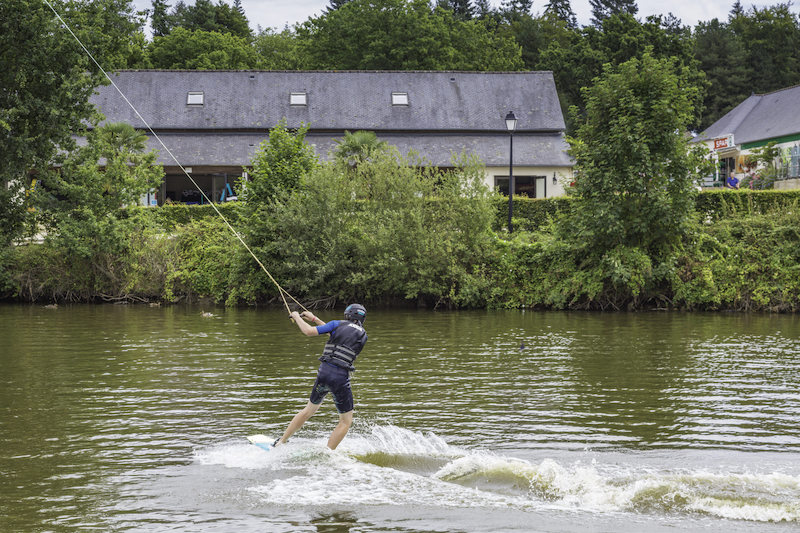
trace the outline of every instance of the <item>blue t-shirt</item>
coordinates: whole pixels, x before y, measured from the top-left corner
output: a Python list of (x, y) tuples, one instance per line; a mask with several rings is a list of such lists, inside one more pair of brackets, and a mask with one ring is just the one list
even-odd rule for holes
[(730, 176), (727, 179), (727, 185), (731, 188), (736, 188), (739, 182), (738, 178)]
[(316, 326), (318, 334), (330, 333), (337, 328), (340, 324), (341, 320), (332, 320), (321, 326)]

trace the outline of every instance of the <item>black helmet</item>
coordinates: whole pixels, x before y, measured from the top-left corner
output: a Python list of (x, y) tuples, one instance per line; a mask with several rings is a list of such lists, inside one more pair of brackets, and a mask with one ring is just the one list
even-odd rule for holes
[(345, 318), (349, 320), (355, 321), (359, 323), (364, 323), (366, 316), (366, 311), (365, 307), (360, 304), (355, 303), (350, 305), (345, 309), (344, 314)]

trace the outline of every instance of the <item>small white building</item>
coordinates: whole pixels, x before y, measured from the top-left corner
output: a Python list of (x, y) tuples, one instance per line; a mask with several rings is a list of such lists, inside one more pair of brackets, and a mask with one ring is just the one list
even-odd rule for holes
[[(510, 148), (505, 116), (511, 110), (518, 120), (513, 137), (513, 170), (516, 194), (537, 198), (559, 196), (572, 180), (572, 162), (566, 151), (565, 124), (551, 72), (236, 71), (125, 70), (114, 74), (114, 81), (184, 167), (191, 167), (191, 175), (208, 196), (217, 202), (249, 164), (260, 143), (268, 137), (268, 131), (284, 118), (289, 128), (311, 125), (305, 140), (314, 147), (320, 159), (328, 159), (346, 131), (371, 130), (382, 140), (406, 153), (413, 150), (435, 167), (452, 167), (454, 154), (474, 154), (486, 165), (486, 182), (504, 192), (508, 191)], [(152, 201), (200, 202), (202, 196), (152, 136), (148, 148), (161, 150), (159, 161), (165, 166), (166, 180)], [(92, 100), (109, 122), (125, 122), (146, 132), (145, 125), (112, 86), (102, 86)]]
[(739, 179), (744, 178), (746, 157), (754, 150), (774, 141), (782, 153), (776, 163), (780, 170), (780, 179), (775, 182), (775, 189), (793, 189), (800, 188), (800, 85), (764, 94), (752, 95), (696, 137), (692, 142), (702, 142), (710, 149), (717, 163), (717, 174), (706, 179), (705, 186), (721, 186), (732, 170)]

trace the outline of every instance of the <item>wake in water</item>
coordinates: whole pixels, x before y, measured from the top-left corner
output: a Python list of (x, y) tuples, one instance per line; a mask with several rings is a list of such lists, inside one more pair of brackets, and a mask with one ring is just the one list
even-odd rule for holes
[(482, 451), (466, 450), (451, 446), (433, 433), (421, 434), (393, 426), (374, 426), (368, 434), (350, 435), (336, 452), (325, 447), (325, 439), (296, 439), (267, 453), (245, 442), (220, 446), (196, 453), (199, 463), (222, 465), (231, 468), (258, 469), (274, 473), (263, 477), (269, 481), (250, 489), (266, 502), (279, 505), (379, 505), (487, 508), (526, 510), (558, 509), (594, 512), (695, 513), (722, 518), (756, 521), (779, 521), (800, 522), (800, 476), (779, 473), (715, 472), (700, 469), (664, 470), (591, 461), (562, 464), (550, 458), (537, 463)]

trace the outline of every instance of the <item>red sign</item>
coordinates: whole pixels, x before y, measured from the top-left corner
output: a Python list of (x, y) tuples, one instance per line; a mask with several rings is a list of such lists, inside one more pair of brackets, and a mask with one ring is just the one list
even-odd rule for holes
[(729, 135), (722, 138), (718, 138), (713, 140), (714, 147), (714, 151), (723, 149), (734, 148), (733, 135)]

